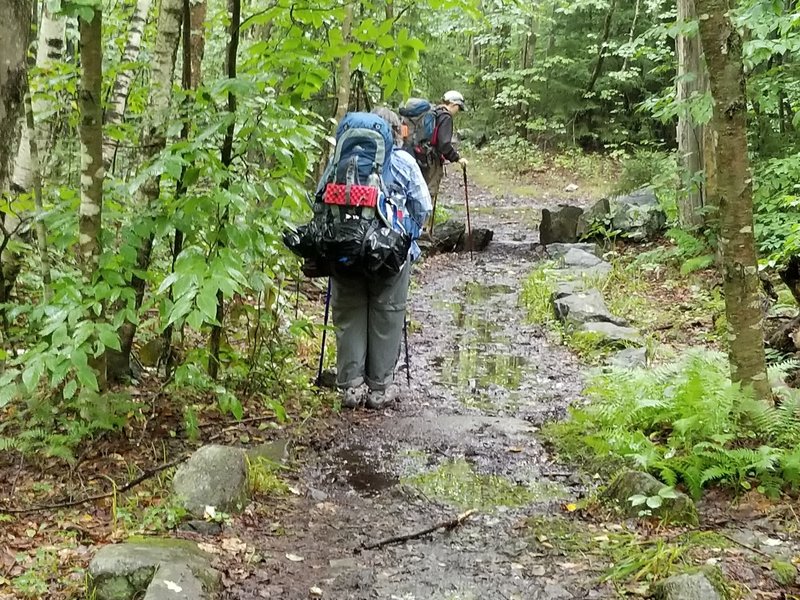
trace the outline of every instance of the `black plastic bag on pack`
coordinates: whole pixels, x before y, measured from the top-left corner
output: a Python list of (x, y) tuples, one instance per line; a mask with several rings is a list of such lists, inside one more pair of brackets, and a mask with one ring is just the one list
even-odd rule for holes
[(321, 236), (322, 222), (318, 219), (312, 219), (308, 224), (299, 226), (295, 229), (288, 228), (284, 231), (283, 240), (284, 244), (295, 254), (300, 257), (306, 259), (320, 259), (319, 242)]
[(363, 255), (364, 269), (367, 275), (379, 278), (387, 278), (399, 273), (403, 267), (407, 259), (411, 243), (411, 238), (407, 233), (396, 231), (386, 226), (371, 228), (364, 241), (363, 248)]
[(354, 275), (360, 274), (363, 270), (363, 244), (373, 221), (355, 216), (349, 216), (342, 220), (327, 224), (322, 230), (320, 244), (320, 252), (322, 257), (331, 263), (338, 274)]

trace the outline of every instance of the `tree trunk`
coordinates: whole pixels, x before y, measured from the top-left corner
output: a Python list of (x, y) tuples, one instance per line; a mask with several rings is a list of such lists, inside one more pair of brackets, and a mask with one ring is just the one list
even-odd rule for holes
[(753, 227), (752, 185), (746, 137), (746, 116), (747, 106), (742, 59), (742, 41), (727, 15), (732, 8), (727, 0), (696, 0), (697, 13), (703, 16), (700, 21), (701, 40), (705, 53), (714, 105), (713, 126), (716, 132), (717, 200), (715, 204), (719, 209), (719, 246), (721, 253), (721, 267), (728, 325), (729, 355), (732, 380), (752, 387), (757, 396), (766, 401), (771, 401), (772, 395), (766, 372), (763, 333), (762, 312), (759, 293), (761, 284), (758, 274)]
[[(150, 95), (147, 114), (149, 119), (144, 125), (141, 137), (141, 162), (145, 166), (160, 152), (165, 148), (174, 70), (183, 14), (183, 0), (162, 0), (160, 9), (150, 82)], [(110, 351), (109, 356), (109, 377), (117, 380), (130, 374), (130, 356), (137, 325), (127, 320), (120, 329), (120, 351)], [(144, 181), (137, 192), (135, 201), (145, 215), (151, 215), (160, 195), (160, 176), (153, 176)], [(145, 273), (149, 267), (153, 243), (153, 233), (148, 233), (139, 242), (135, 269), (137, 273)], [(136, 312), (142, 306), (145, 288), (145, 279), (134, 273), (131, 278), (131, 286), (134, 292)]]
[[(226, 60), (226, 70), (228, 79), (235, 79), (237, 75), (237, 57), (239, 42), (239, 30), (241, 15), (241, 0), (229, 0), (229, 6), (231, 13), (230, 29)], [(219, 356), (224, 316), (224, 297), (222, 291), (217, 291), (216, 323), (212, 328), (209, 344), (210, 354), (208, 368), (209, 376), (215, 380), (218, 376), (220, 362)], [(221, 150), (221, 162), (228, 171), (232, 162), (235, 129), (236, 97), (233, 91), (228, 91), (228, 111), (231, 116)], [(220, 221), (220, 229), (224, 230), (228, 222), (227, 206)], [(224, 247), (225, 242), (224, 235), (218, 235), (217, 248)], [(230, 182), (231, 174), (230, 171), (222, 185), (227, 189)], [(348, 5), (350, 14), (352, 17), (352, 5)]]
[[(45, 7), (38, 33), (36, 65), (37, 69), (46, 72), (53, 64), (62, 60), (63, 56), (66, 21), (63, 17), (55, 17)], [(26, 124), (22, 131), (22, 136), (15, 161), (12, 179), (12, 188), (16, 191), (22, 193), (30, 191), (33, 183), (33, 172), (30, 153), (31, 147), (29, 140), (32, 131), (36, 131), (36, 147), (41, 150), (43, 146), (39, 142), (49, 137), (45, 127), (37, 131)], [(31, 101), (34, 116), (41, 114), (46, 108), (48, 100), (35, 99)]]
[(3, 25), (3, 31), (0, 37), (0, 141), (0, 193), (7, 189), (13, 153), (20, 135), (20, 119), (23, 114), (26, 83), (26, 54), (30, 29), (31, 10), (30, 3), (25, 0), (0, 0), (0, 21)]
[[(102, 14), (98, 5), (94, 10), (91, 20), (79, 19), (80, 41), (81, 82), (79, 96), (80, 121), (79, 130), (81, 145), (81, 197), (79, 213), (79, 259), (86, 285), (92, 285), (98, 268), (98, 263), (101, 252), (103, 191), (104, 170), (102, 156)], [(106, 366), (105, 355), (90, 359), (90, 363), (96, 372), (99, 388), (104, 389), (106, 381)], [(102, 314), (97, 317), (102, 319)]]
[[(692, 182), (689, 188), (681, 193), (678, 198), (678, 213), (680, 225), (687, 229), (695, 229), (704, 226), (704, 217), (702, 209), (705, 203), (705, 190), (703, 184), (695, 183), (697, 174), (703, 171), (705, 131), (707, 125), (695, 122), (687, 108), (679, 114), (677, 129), (679, 156), (684, 170), (689, 176)], [(708, 76), (699, 34), (690, 37), (678, 35), (676, 41), (677, 65), (677, 102), (686, 104), (694, 96), (705, 94), (708, 89)], [(678, 0), (678, 21), (685, 23), (694, 22), (697, 18), (693, 0)]]
[[(335, 114), (334, 116), (337, 123), (344, 117), (348, 110), (351, 88), (351, 62), (352, 56), (350, 52), (346, 52), (340, 59), (337, 72), (337, 92), (336, 97), (337, 101)], [(345, 6), (345, 14), (341, 29), (342, 37), (344, 43), (348, 43), (350, 38), (353, 20), (353, 4), (348, 2)]]
[[(629, 32), (628, 40), (629, 52), (635, 37), (635, 33), (640, 13), (640, 0), (636, 0), (634, 14)], [(623, 72), (627, 71), (629, 57), (627, 54), (623, 60), (623, 64), (621, 70)], [(678, 4), (687, 1), (692, 1), (690, 0), (678, 0)], [(680, 21), (680, 7), (679, 10), (679, 16), (678, 20)]]
[[(30, 175), (32, 182), (34, 193), (35, 219), (35, 228), (39, 253), (41, 274), (43, 287), (43, 294), (45, 301), (49, 303), (51, 299), (51, 284), (50, 263), (47, 244), (47, 232), (44, 220), (44, 212), (42, 200), (42, 185), (39, 156), (36, 131), (34, 123), (34, 115), (31, 89), (29, 80), (25, 101), (26, 123), (26, 131), (35, 133), (27, 136)], [(27, 137), (23, 135), (23, 140)]]
[[(134, 10), (121, 62), (127, 66), (119, 72), (113, 85), (112, 91), (105, 117), (106, 126), (113, 126), (122, 124), (124, 117), (129, 93), (134, 76), (134, 70), (130, 65), (137, 61), (140, 53), (143, 34), (151, 4), (151, 0), (138, 0)], [(105, 138), (103, 148), (103, 156), (104, 164), (107, 169), (111, 166), (119, 143), (117, 139), (110, 137)]]
[(197, 0), (190, 3), (189, 17), (190, 25), (190, 56), (191, 70), (189, 83), (190, 89), (197, 89), (202, 79), (202, 62), (204, 54), (205, 42), (205, 32), (204, 30), (207, 12), (207, 0)]
[(102, 159), (102, 109), (101, 104), (102, 62), (101, 13), (96, 9), (91, 21), (80, 20), (80, 37), (81, 85), (79, 97), (81, 118), (79, 127), (81, 144), (81, 198), (79, 220), (79, 253), (84, 275), (89, 282), (93, 278), (101, 252), (101, 242), (103, 187), (104, 173)]
[(597, 59), (589, 82), (586, 89), (586, 94), (591, 93), (602, 71), (602, 67), (607, 53), (607, 46), (611, 31), (611, 26), (616, 6), (616, 0), (612, 0), (604, 21), (603, 32), (601, 42), (598, 51)]

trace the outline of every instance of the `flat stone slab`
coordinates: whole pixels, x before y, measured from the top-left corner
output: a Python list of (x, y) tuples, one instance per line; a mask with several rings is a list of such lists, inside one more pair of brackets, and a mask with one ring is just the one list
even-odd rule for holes
[(567, 266), (557, 270), (557, 274), (564, 280), (589, 280), (594, 282), (603, 280), (609, 276), (613, 269), (612, 264), (605, 262), (601, 262), (596, 265), (591, 267), (571, 267)]
[(619, 368), (630, 369), (643, 368), (647, 366), (647, 348), (626, 348), (617, 352), (610, 357), (608, 361), (609, 365)]
[(90, 585), (96, 600), (131, 600), (142, 597), (146, 600), (212, 600), (221, 575), (210, 566), (210, 557), (191, 542), (183, 540), (167, 539), (154, 539), (145, 541), (108, 545), (101, 548), (94, 557), (89, 566)]
[(600, 256), (600, 250), (598, 245), (594, 243), (552, 243), (546, 246), (546, 251), (551, 258), (559, 258), (565, 256), (571, 249), (577, 249), (594, 255), (598, 257)]
[(595, 267), (605, 262), (596, 255), (580, 248), (572, 247), (563, 255), (562, 260), (565, 267), (570, 268), (576, 267), (581, 268), (590, 268)]
[(579, 331), (592, 332), (600, 335), (607, 344), (614, 345), (641, 345), (643, 340), (640, 334), (636, 329), (622, 326), (608, 322), (598, 322), (586, 322), (580, 327)]
[(178, 469), (173, 479), (173, 488), (177, 497), (184, 507), (195, 516), (202, 517), (208, 505), (220, 511), (231, 513), (241, 508), (246, 499), (248, 490), (248, 475), (246, 455), (242, 449), (218, 445), (208, 445), (200, 448)]
[(606, 305), (602, 295), (597, 289), (591, 289), (554, 299), (553, 304), (556, 317), (567, 324), (580, 325), (585, 323), (601, 321), (617, 323), (621, 321), (612, 315)]

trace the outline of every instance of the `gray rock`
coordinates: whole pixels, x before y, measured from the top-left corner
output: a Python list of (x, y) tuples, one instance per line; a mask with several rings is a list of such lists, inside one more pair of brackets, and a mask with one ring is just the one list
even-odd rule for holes
[(617, 321), (607, 308), (601, 293), (596, 288), (554, 299), (553, 304), (556, 317), (563, 322), (573, 325), (581, 325), (585, 323), (598, 321), (613, 322)]
[(578, 248), (573, 247), (568, 250), (562, 258), (563, 265), (568, 268), (590, 268), (595, 267), (604, 262), (604, 261), (594, 254)]
[(595, 222), (604, 220), (610, 215), (610, 205), (609, 200), (604, 198), (595, 203), (592, 207), (586, 209), (578, 220), (577, 229), (577, 235), (580, 237), (587, 235)]
[(560, 205), (558, 210), (542, 209), (542, 217), (539, 229), (540, 243), (547, 245), (554, 243), (574, 243), (578, 241), (577, 226), (578, 228), (578, 220), (584, 212), (582, 208), (568, 205)]
[[(621, 473), (614, 479), (602, 495), (605, 500), (616, 504), (627, 517), (637, 517), (646, 506), (633, 506), (629, 498), (636, 495), (643, 495), (648, 497), (658, 495), (664, 484), (647, 473), (629, 470)], [(698, 525), (698, 515), (694, 504), (688, 496), (680, 492), (676, 492), (677, 498), (664, 498), (661, 506), (655, 509), (650, 509), (653, 515), (669, 523), (675, 524)]]
[(582, 325), (579, 330), (599, 334), (603, 339), (603, 343), (610, 346), (627, 347), (631, 345), (641, 345), (643, 341), (640, 334), (636, 329), (622, 326), (609, 322), (587, 322)]
[(666, 224), (666, 216), (657, 199), (653, 188), (647, 187), (636, 191), (626, 196), (614, 198), (610, 202), (612, 213), (612, 224), (613, 228), (621, 231), (626, 238), (635, 241), (644, 241), (651, 240), (663, 230)]
[[(451, 252), (459, 252), (468, 250), (466, 242), (466, 226), (464, 222), (450, 219), (440, 224), (435, 224), (432, 238), (422, 239), (418, 242), (421, 248), (426, 254), (431, 254)], [(474, 251), (484, 251), (493, 238), (493, 230), (482, 228), (472, 227), (472, 246)]]
[(581, 279), (574, 279), (572, 280), (557, 282), (555, 285), (555, 289), (553, 293), (553, 299), (560, 299), (583, 291), (587, 289), (587, 282)]
[(722, 596), (706, 575), (701, 572), (691, 574), (685, 573), (671, 577), (661, 582), (656, 583), (653, 587), (653, 595), (656, 600), (721, 600)]
[(196, 516), (202, 517), (207, 506), (212, 506), (218, 510), (226, 512), (232, 512), (240, 508), (246, 499), (248, 488), (247, 463), (245, 453), (242, 449), (216, 445), (210, 445), (199, 448), (177, 471), (173, 479), (173, 489), (178, 499), (189, 512)]
[(259, 460), (265, 460), (274, 463), (285, 463), (289, 457), (289, 452), (288, 448), (289, 444), (289, 439), (279, 439), (266, 442), (252, 448), (248, 449), (246, 453), (248, 458), (251, 462)]
[(608, 360), (608, 364), (615, 367), (632, 369), (639, 368), (647, 367), (647, 352), (646, 348), (625, 348), (612, 355)]
[(90, 590), (96, 600), (130, 600), (144, 596), (144, 600), (210, 600), (220, 580), (220, 574), (210, 566), (210, 558), (194, 544), (185, 540), (163, 539), (154, 539), (147, 541), (108, 545), (99, 549), (89, 566)]
[(612, 265), (606, 262), (602, 262), (592, 267), (566, 267), (559, 270), (559, 275), (566, 280), (586, 280), (601, 281), (608, 277), (613, 269)]
[(178, 528), (180, 530), (207, 536), (214, 536), (219, 535), (222, 531), (222, 524), (217, 522), (198, 519), (193, 519), (180, 524)]
[(600, 255), (600, 250), (597, 244), (593, 243), (553, 243), (546, 246), (546, 251), (551, 258), (559, 258), (565, 255), (570, 249), (578, 249), (595, 255), (599, 257)]
[[(473, 228), (471, 232), (472, 236), (472, 250), (476, 252), (482, 251), (486, 249), (493, 238), (493, 230), (485, 228)], [(456, 247), (456, 252), (468, 251), (470, 250), (466, 233)]]

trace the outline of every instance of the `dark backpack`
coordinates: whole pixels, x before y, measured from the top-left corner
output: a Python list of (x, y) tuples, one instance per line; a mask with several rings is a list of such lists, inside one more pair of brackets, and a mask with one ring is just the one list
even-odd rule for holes
[(284, 242), (294, 253), (323, 267), (319, 273), (386, 277), (398, 273), (405, 263), (411, 240), (399, 224), (402, 219), (391, 199), (394, 186), (391, 176), (390, 163), (393, 150), (393, 140), (389, 125), (380, 117), (371, 113), (354, 112), (346, 115), (337, 127), (334, 157), (328, 166), (318, 187), (313, 207), (314, 216), (308, 224), (286, 232)]
[(418, 98), (411, 98), (399, 111), (407, 131), (404, 141), (403, 149), (413, 155), (422, 169), (426, 169), (433, 165), (433, 161), (442, 161), (436, 149), (438, 138), (438, 122), (443, 110), (436, 107), (427, 100)]

